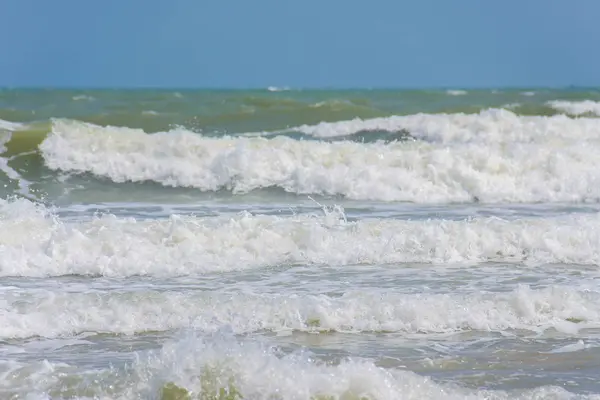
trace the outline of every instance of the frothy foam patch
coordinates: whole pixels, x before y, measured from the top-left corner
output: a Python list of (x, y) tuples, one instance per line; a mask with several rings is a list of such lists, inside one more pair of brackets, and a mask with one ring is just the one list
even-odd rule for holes
[(341, 209), (328, 211), (323, 215), (301, 215), (293, 217), (262, 216), (245, 213), (233, 216), (199, 218), (173, 215), (170, 219), (154, 220), (139, 220), (106, 215), (88, 221), (70, 222), (60, 220), (46, 209), (26, 200), (12, 202), (0, 201), (0, 276), (57, 276), (69, 274), (115, 276), (151, 275), (160, 276), (174, 276), (282, 265), (303, 264), (313, 265), (384, 264), (413, 262), (434, 263), (471, 263), (489, 261), (517, 261), (531, 264), (554, 263), (599, 264), (600, 215), (573, 216), (539, 219), (504, 220), (499, 218), (481, 218), (464, 221), (431, 220), (417, 221), (369, 219), (348, 223)]
[(487, 331), (526, 330), (541, 333), (551, 328), (568, 335), (576, 334), (582, 329), (600, 327), (600, 295), (596, 292), (580, 291), (567, 287), (554, 287), (534, 290), (526, 286), (521, 286), (513, 291), (504, 293), (488, 292), (465, 294), (405, 294), (373, 289), (347, 292), (337, 298), (325, 295), (227, 293), (207, 292), (123, 291), (70, 293), (42, 290), (14, 290), (3, 294), (4, 300), (0, 306), (0, 338), (54, 337), (89, 332), (131, 334), (149, 331), (165, 331), (190, 328), (205, 333), (214, 333), (226, 327), (238, 335), (262, 331), (283, 332), (289, 331), (322, 332), (332, 331), (349, 333), (372, 332), (399, 332), (415, 334), (448, 333), (467, 331)]
[[(53, 399), (48, 392), (65, 383), (60, 377), (67, 375), (66, 372), (70, 372), (75, 376), (75, 380), (78, 380), (75, 373), (75, 369), (63, 363), (51, 363), (45, 360), (31, 363), (23, 363), (2, 360), (0, 363), (0, 397), (8, 399), (47, 400)], [(62, 374), (56, 374), (59, 370)]]
[(542, 144), (549, 140), (562, 138), (571, 141), (587, 139), (600, 139), (600, 122), (596, 119), (588, 119), (584, 118), (575, 120), (562, 115), (548, 116), (520, 116), (507, 109), (489, 109), (476, 114), (418, 114), (403, 116), (396, 116), (368, 119), (358, 119), (335, 122), (323, 122), (316, 125), (304, 125), (292, 129), (317, 137), (327, 137), (346, 136), (365, 131), (395, 131), (406, 130), (415, 138), (437, 143), (452, 144), (471, 142), (485, 143), (489, 145), (509, 143), (517, 141), (526, 143), (535, 142)]
[[(237, 194), (268, 187), (278, 187), (295, 194), (342, 195), (350, 199), (431, 203), (464, 202), (551, 202), (594, 201), (600, 199), (600, 172), (597, 167), (597, 155), (599, 151), (600, 119), (571, 119), (565, 116), (523, 118), (504, 111), (480, 116), (411, 116), (400, 125), (392, 118), (359, 122), (349, 121), (312, 127), (315, 131), (333, 129), (338, 133), (355, 132), (358, 124), (363, 128), (375, 128), (381, 123), (391, 124), (390, 128), (404, 126), (414, 135), (435, 139), (432, 143), (422, 142), (371, 143), (300, 141), (284, 137), (267, 138), (209, 138), (182, 130), (156, 134), (125, 128), (107, 128), (71, 121), (55, 121), (52, 132), (40, 146), (46, 164), (51, 169), (83, 173), (90, 173), (119, 182), (135, 182), (154, 181), (166, 186), (192, 187), (205, 191), (230, 190)], [(497, 123), (507, 118), (516, 125)]]
[[(0, 156), (0, 171), (9, 179), (17, 182), (18, 186), (17, 192), (27, 198), (31, 198), (34, 196), (31, 195), (30, 188), (31, 183), (22, 177), (19, 172), (12, 168), (9, 164), (10, 159)], [(6, 145), (12, 138), (13, 132), (2, 132), (0, 129), (0, 154), (4, 154), (7, 150)]]
[(262, 342), (246, 340), (239, 341), (225, 334), (208, 337), (186, 335), (168, 342), (159, 350), (140, 353), (131, 367), (89, 370), (63, 363), (41, 362), (23, 363), (0, 360), (0, 395), (7, 398), (22, 398), (34, 400), (63, 398), (107, 400), (154, 399), (161, 400), (206, 399), (236, 400), (247, 399), (315, 400), (344, 399), (396, 400), (401, 399), (473, 399), (503, 400), (580, 399), (597, 399), (599, 396), (587, 395), (576, 396), (560, 387), (546, 386), (528, 390), (503, 391), (497, 390), (475, 390), (437, 383), (431, 379), (405, 370), (379, 367), (372, 360), (347, 358), (336, 364), (322, 362), (310, 352), (301, 350), (286, 354), (279, 349)]
[(4, 132), (0, 130), (0, 154), (4, 154), (7, 150), (6, 145), (11, 140), (12, 136), (12, 132), (8, 132), (4, 131)]
[(95, 99), (94, 97), (82, 94), (83, 95), (76, 95), (72, 97), (72, 100), (75, 101), (94, 101)]
[(440, 384), (429, 378), (409, 371), (393, 368), (384, 368), (367, 359), (347, 358), (335, 364), (323, 362), (310, 352), (302, 349), (287, 354), (263, 341), (236, 339), (227, 334), (205, 337), (189, 334), (167, 342), (161, 349), (139, 353), (134, 362), (125, 368), (87, 369), (73, 365), (45, 361), (28, 363), (0, 360), (0, 395), (7, 398), (41, 399), (45, 400), (58, 398), (110, 400), (151, 399), (163, 400), (188, 399), (213, 399), (232, 400), (251, 399), (312, 400), (347, 399), (394, 400), (403, 399), (449, 399), (526, 400), (599, 399), (598, 395), (575, 395), (557, 386), (545, 386), (532, 389), (506, 391), (469, 389), (454, 385)]
[(585, 100), (583, 101), (564, 101), (557, 100), (546, 103), (551, 107), (559, 111), (564, 112), (571, 115), (580, 115), (589, 114), (593, 115), (600, 116), (600, 101)]
[(379, 367), (369, 360), (347, 359), (336, 365), (327, 364), (317, 360), (310, 353), (301, 351), (284, 355), (276, 348), (271, 348), (259, 343), (247, 342), (236, 342), (232, 339), (205, 339), (191, 336), (165, 345), (160, 352), (152, 352), (145, 358), (141, 358), (136, 367), (138, 382), (147, 382), (146, 386), (138, 386), (137, 391), (149, 397), (174, 393), (196, 395), (201, 398), (302, 399), (434, 399), (566, 399), (573, 398), (570, 393), (560, 387), (542, 387), (531, 390), (510, 392), (487, 390), (473, 390), (439, 384), (430, 379), (409, 371)]
[(14, 122), (7, 121), (0, 119), (0, 130), (15, 131), (17, 131), (25, 128), (26, 124)]
[(291, 90), (291, 88), (287, 86), (280, 87), (274, 86), (270, 86), (266, 89), (270, 92), (274, 92), (289, 91)]
[(596, 346), (590, 344), (586, 344), (583, 340), (579, 340), (575, 343), (570, 344), (563, 346), (562, 346), (551, 351), (548, 353), (562, 353), (577, 352), (585, 350)]
[(453, 96), (457, 96), (466, 95), (468, 92), (464, 90), (447, 90), (446, 94)]

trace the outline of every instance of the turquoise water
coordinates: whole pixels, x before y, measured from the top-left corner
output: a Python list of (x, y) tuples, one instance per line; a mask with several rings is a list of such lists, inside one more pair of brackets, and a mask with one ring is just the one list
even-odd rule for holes
[(12, 399), (276, 399), (599, 398), (598, 372), (600, 365), (600, 230), (600, 168), (600, 91), (595, 89), (543, 90), (539, 89), (406, 91), (376, 90), (317, 91), (273, 88), (252, 91), (152, 90), (1, 90), (0, 100), (0, 397)]

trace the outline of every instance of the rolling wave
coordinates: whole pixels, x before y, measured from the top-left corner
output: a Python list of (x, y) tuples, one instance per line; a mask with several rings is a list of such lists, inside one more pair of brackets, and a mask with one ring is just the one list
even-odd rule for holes
[(488, 110), (477, 114), (421, 114), (298, 126), (284, 131), (239, 134), (226, 136), (203, 135), (180, 128), (154, 134), (131, 128), (104, 126), (63, 119), (16, 126), (14, 131), (6, 131), (2, 155), (8, 166), (30, 180), (36, 179), (31, 173), (41, 174), (41, 169), (72, 174), (89, 174), (118, 184), (126, 182), (154, 182), (166, 187), (194, 188), (204, 192), (229, 191), (235, 195), (267, 188), (278, 188), (297, 195), (309, 194), (344, 197), (355, 200), (396, 201), (420, 203), (501, 202), (595, 202), (600, 200), (600, 190), (596, 156), (600, 148), (600, 119), (586, 118), (519, 116), (509, 110)]
[(584, 115), (589, 116), (600, 116), (600, 101), (585, 100), (579, 101), (573, 101), (555, 100), (547, 103), (547, 105), (561, 112), (564, 112), (570, 115), (580, 116)]
[(547, 116), (521, 116), (510, 110), (502, 109), (490, 109), (475, 113), (467, 114), (463, 113), (445, 114), (419, 114), (368, 119), (357, 119), (334, 122), (323, 122), (316, 125), (304, 125), (290, 129), (321, 138), (352, 135), (357, 132), (368, 131), (375, 131), (396, 132), (404, 130), (415, 138), (442, 143), (467, 142), (502, 143), (518, 141), (523, 142), (543, 142), (560, 138), (572, 141), (584, 139), (600, 139), (600, 120), (588, 118), (573, 119), (563, 115)]
[(470, 331), (499, 332), (525, 330), (539, 334), (552, 329), (568, 335), (575, 335), (581, 330), (600, 327), (600, 292), (579, 291), (569, 287), (552, 287), (539, 289), (521, 286), (511, 292), (499, 293), (495, 292), (435, 294), (407, 294), (381, 289), (365, 289), (348, 292), (340, 296), (293, 294), (226, 293), (194, 291), (173, 292), (160, 290), (70, 292), (37, 289), (24, 292), (20, 289), (3, 291), (4, 300), (0, 307), (0, 339), (26, 338), (38, 336), (57, 337), (92, 332), (118, 334), (131, 334), (190, 328), (206, 334), (216, 333), (226, 325), (235, 335), (262, 332), (339, 332), (353, 334), (368, 332), (397, 332), (421, 335)]
[(527, 218), (511, 221), (493, 217), (458, 221), (441, 220), (413, 221), (386, 219), (368, 219), (348, 223), (341, 209), (325, 210), (324, 215), (300, 215), (293, 217), (262, 216), (243, 213), (236, 216), (208, 217), (201, 218), (173, 215), (170, 219), (150, 220), (118, 217), (109, 214), (86, 221), (72, 222), (60, 220), (47, 208), (26, 200), (2, 201), (0, 209), (0, 276), (27, 276), (36, 277), (70, 275), (114, 276), (118, 277), (144, 275), (157, 276), (180, 276), (288, 265), (336, 265), (422, 263), (473, 263), (491, 261), (520, 262), (532, 265), (551, 263), (600, 264), (600, 231), (596, 228), (600, 222), (600, 215), (558, 217), (541, 219)]
[(0, 385), (0, 392), (10, 398), (26, 396), (31, 399), (48, 399), (48, 392), (54, 397), (71, 397), (82, 394), (83, 398), (114, 399), (159, 399), (163, 400), (184, 399), (279, 399), (283, 400), (304, 399), (363, 399), (384, 400), (411, 399), (444, 400), (485, 400), (598, 399), (594, 394), (574, 394), (559, 386), (544, 386), (531, 389), (510, 391), (470, 388), (438, 382), (400, 367), (383, 367), (373, 360), (353, 357), (343, 359), (335, 363), (322, 360), (312, 352), (298, 350), (287, 352), (254, 339), (237, 339), (225, 334), (206, 337), (189, 334), (167, 341), (160, 349), (136, 353), (134, 362), (126, 368), (96, 369), (82, 372), (78, 366), (62, 362), (37, 361), (23, 362), (0, 362), (0, 372), (6, 379)]
[(329, 142), (293, 140), (288, 137), (205, 137), (182, 129), (151, 135), (139, 130), (99, 126), (64, 120), (54, 121), (52, 131), (39, 146), (45, 164), (49, 169), (75, 173), (89, 173), (118, 182), (155, 182), (167, 187), (185, 187), (208, 191), (228, 190), (238, 194), (269, 187), (278, 187), (295, 194), (338, 195), (357, 200), (400, 201), (421, 203), (478, 202), (577, 202), (600, 200), (600, 186), (593, 184), (600, 179), (596, 156), (600, 146), (600, 119), (572, 119), (562, 116), (550, 117), (519, 117), (507, 111), (479, 115), (421, 115), (380, 120), (350, 121), (296, 129), (306, 134), (328, 136), (332, 133), (348, 135), (367, 129), (392, 131), (407, 130), (417, 141), (407, 141), (364, 143), (347, 141)]

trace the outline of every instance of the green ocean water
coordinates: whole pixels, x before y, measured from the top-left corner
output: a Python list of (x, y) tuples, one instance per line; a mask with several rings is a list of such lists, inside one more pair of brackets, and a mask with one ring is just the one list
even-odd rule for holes
[(492, 89), (463, 91), (453, 90), (300, 90), (271, 89), (279, 91), (259, 90), (83, 90), (29, 89), (0, 89), (0, 119), (16, 122), (40, 122), (55, 118), (69, 118), (101, 125), (125, 126), (142, 129), (148, 133), (168, 130), (175, 126), (181, 126), (195, 131), (207, 133), (232, 133), (279, 130), (295, 126), (360, 118), (369, 118), (422, 113), (474, 113), (483, 109), (508, 107), (519, 115), (553, 115), (562, 112), (551, 107), (547, 103), (554, 100), (577, 101), (585, 100), (600, 101), (600, 89), (564, 89), (558, 90), (521, 88), (508, 90)]

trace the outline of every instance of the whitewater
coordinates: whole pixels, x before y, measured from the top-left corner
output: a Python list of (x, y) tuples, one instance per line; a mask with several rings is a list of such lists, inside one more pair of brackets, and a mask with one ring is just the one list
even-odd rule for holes
[(465, 90), (458, 88), (436, 91), (316, 91), (271, 87), (253, 91), (202, 91), (0, 90), (0, 398), (13, 399), (520, 399), (600, 399), (600, 168), (600, 92), (593, 90)]

